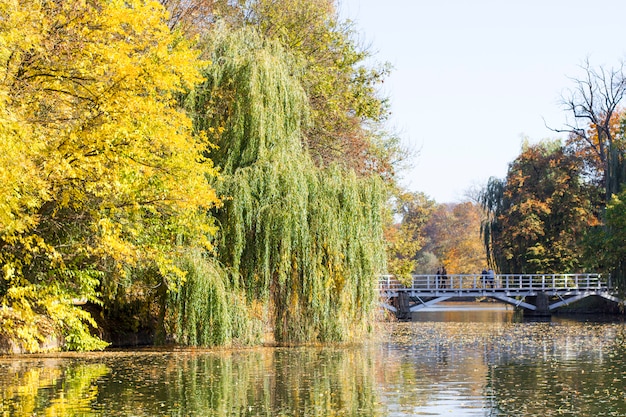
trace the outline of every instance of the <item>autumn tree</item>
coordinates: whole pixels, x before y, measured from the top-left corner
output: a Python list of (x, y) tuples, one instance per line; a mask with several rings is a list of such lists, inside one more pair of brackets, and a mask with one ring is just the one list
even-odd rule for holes
[(337, 15), (336, 2), (332, 0), (316, 0), (312, 1), (290, 0), (279, 2), (272, 0), (258, 0), (253, 2), (247, 2), (250, 6), (251, 23), (257, 25), (266, 37), (278, 40), (295, 54), (304, 67), (302, 78), (312, 109), (312, 123), (306, 133), (307, 143), (314, 159), (319, 163), (326, 164), (339, 161), (361, 172), (388, 172), (392, 170), (385, 155), (388, 151), (373, 139), (377, 123), (385, 119), (388, 113), (387, 101), (377, 95), (377, 88), (387, 74), (388, 66), (368, 67), (364, 61), (370, 57), (368, 51), (356, 43), (354, 31), (350, 23), (340, 21)]
[(311, 111), (311, 121), (301, 139), (318, 166), (337, 164), (365, 175), (375, 172), (389, 180), (394, 176), (397, 162), (406, 159), (406, 153), (401, 147), (397, 137), (381, 126), (389, 112), (387, 100), (379, 94), (379, 87), (389, 72), (388, 64), (371, 64), (371, 54), (363, 45), (359, 44), (353, 24), (339, 19), (336, 0), (288, 0), (284, 1), (266, 0), (240, 1), (210, 0), (161, 0), (172, 12), (171, 24), (186, 28), (193, 26), (191, 33), (208, 33), (207, 27), (224, 26), (232, 30), (244, 27), (254, 27), (263, 38), (279, 42), (290, 53), (300, 69), (297, 74), (306, 93)]
[[(20, 2), (0, 0), (0, 266), (3, 270), (0, 285), (2, 332), (33, 351), (47, 332), (61, 333), (68, 348), (83, 349), (102, 347), (101, 343), (90, 337), (87, 325), (95, 325), (89, 314), (75, 306), (78, 300), (100, 303), (102, 298), (116, 297), (137, 285), (136, 292), (146, 295), (154, 288), (167, 288), (185, 273), (175, 263), (187, 247), (210, 247), (209, 238), (215, 227), (204, 212), (219, 202), (207, 179), (216, 175), (211, 163), (200, 154), (209, 145), (201, 134), (193, 137), (189, 118), (176, 107), (173, 94), (188, 89), (200, 80), (198, 56), (184, 39), (175, 36), (165, 24), (165, 10), (156, 2), (136, 0), (118, 1), (67, 1), (29, 0)], [(136, 283), (132, 270), (149, 271), (143, 283)]]
[(168, 27), (172, 30), (179, 30), (191, 37), (198, 35), (210, 29), (215, 22), (220, 13), (228, 4), (220, 0), (158, 0), (160, 4), (164, 6), (168, 14), (167, 20)]
[(435, 202), (422, 193), (412, 192), (401, 192), (393, 201), (394, 210), (390, 214), (397, 221), (389, 221), (389, 226), (385, 228), (385, 239), (388, 246), (387, 271), (403, 281), (410, 282), (410, 275), (415, 272), (419, 265), (418, 255), (426, 241), (423, 228), (428, 221), (435, 206)]
[[(480, 239), (480, 226), (482, 218), (482, 210), (477, 204), (469, 202), (454, 204), (440, 204), (435, 207), (428, 221), (424, 226), (423, 232), (426, 237), (426, 242), (420, 254), (421, 259), (429, 259), (428, 254), (432, 254), (437, 260), (435, 267), (444, 265), (449, 273), (463, 274), (480, 272), (486, 266), (486, 255)], [(432, 264), (431, 270), (423, 272), (433, 274)]]
[(545, 141), (535, 145), (525, 144), (520, 155), (509, 166), (506, 180), (491, 179), (480, 199), (489, 216), (482, 229), (491, 262), (503, 273), (553, 273), (576, 272), (581, 264), (583, 251), (581, 241), (588, 228), (598, 223), (596, 207), (595, 188), (588, 185), (585, 181), (582, 161), (570, 153), (557, 141)]

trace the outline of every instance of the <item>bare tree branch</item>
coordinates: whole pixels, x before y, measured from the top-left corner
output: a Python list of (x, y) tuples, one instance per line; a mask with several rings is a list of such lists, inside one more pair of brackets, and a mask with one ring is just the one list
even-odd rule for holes
[(594, 168), (601, 174), (605, 187), (607, 201), (613, 193), (618, 193), (622, 181), (614, 175), (620, 170), (615, 168), (622, 163), (622, 153), (615, 153), (615, 134), (612, 130), (611, 123), (614, 116), (618, 114), (620, 105), (626, 94), (626, 79), (623, 62), (616, 68), (592, 67), (587, 58), (581, 66), (584, 75), (580, 78), (570, 78), (575, 86), (565, 92), (562, 96), (562, 104), (565, 110), (573, 117), (573, 121), (567, 122), (563, 128), (552, 128), (546, 125), (551, 130), (558, 133), (569, 133), (569, 144), (587, 153), (591, 153), (597, 156), (600, 165)]

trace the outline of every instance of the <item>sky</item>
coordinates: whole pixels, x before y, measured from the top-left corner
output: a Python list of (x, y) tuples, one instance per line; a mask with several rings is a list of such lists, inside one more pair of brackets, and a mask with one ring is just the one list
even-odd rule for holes
[(353, 21), (361, 43), (371, 51), (376, 62), (389, 62), (394, 69), (381, 88), (381, 94), (390, 98), (392, 112), (387, 127), (400, 135), (403, 145), (412, 151), (411, 167), (403, 172), (401, 182), (407, 189), (424, 193), (439, 203), (466, 201), (472, 190), (481, 189), (492, 176), (504, 179), (509, 165), (519, 154), (525, 137), (533, 144), (543, 139), (565, 138), (547, 127), (561, 129), (571, 118), (561, 105), (562, 99), (575, 86), (572, 78), (583, 78), (582, 66), (587, 59), (592, 67), (617, 68), (626, 57), (626, 0), (409, 0), (339, 0), (340, 16)]

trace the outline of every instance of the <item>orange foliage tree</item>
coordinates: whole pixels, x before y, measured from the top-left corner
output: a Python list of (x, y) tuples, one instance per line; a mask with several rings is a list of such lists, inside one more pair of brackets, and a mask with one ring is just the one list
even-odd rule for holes
[(582, 239), (589, 227), (598, 224), (594, 187), (590, 187), (583, 180), (583, 165), (581, 160), (570, 153), (557, 141), (524, 146), (522, 153), (510, 164), (506, 180), (492, 179), (481, 196), (481, 200), (489, 215), (489, 220), (483, 224), (483, 233), (491, 261), (504, 273), (554, 273), (577, 272), (581, 265), (583, 252)]

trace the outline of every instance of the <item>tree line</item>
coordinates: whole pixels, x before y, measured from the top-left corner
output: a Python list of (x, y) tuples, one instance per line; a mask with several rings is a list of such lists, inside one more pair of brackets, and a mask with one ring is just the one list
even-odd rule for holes
[(377, 92), (390, 67), (374, 63), (349, 22), (339, 19), (335, 0), (159, 0), (24, 0), (0, 0), (0, 346), (35, 352), (56, 337), (67, 350), (103, 349), (111, 341), (123, 342), (130, 335), (146, 335), (145, 342), (208, 346), (257, 344), (267, 340), (285, 344), (357, 340), (369, 332), (377, 310), (376, 279), (386, 271), (407, 279), (414, 272), (430, 273), (443, 264), (451, 274), (477, 272), (489, 263), (502, 272), (571, 272), (591, 268), (623, 276), (624, 170), (623, 73), (589, 68), (564, 102), (574, 117), (566, 143), (548, 142), (525, 146), (504, 180), (492, 179), (474, 202), (439, 205), (423, 194), (403, 191), (396, 181), (398, 166), (408, 155), (384, 124), (389, 114), (388, 101)]
[(212, 0), (68, 0), (0, 0), (0, 325), (2, 344), (36, 352), (51, 338), (59, 338), (65, 350), (103, 349), (109, 340), (123, 340), (127, 334), (146, 334), (148, 342), (211, 346), (253, 344), (269, 340), (279, 343), (298, 343), (355, 340), (369, 332), (376, 305), (375, 281), (387, 264), (383, 233), (386, 205), (395, 183), (395, 163), (405, 155), (396, 137), (382, 127), (388, 113), (387, 100), (378, 94), (378, 85), (388, 73), (388, 65), (368, 64), (369, 52), (359, 42), (350, 22), (339, 19), (334, 0), (242, 1)]

